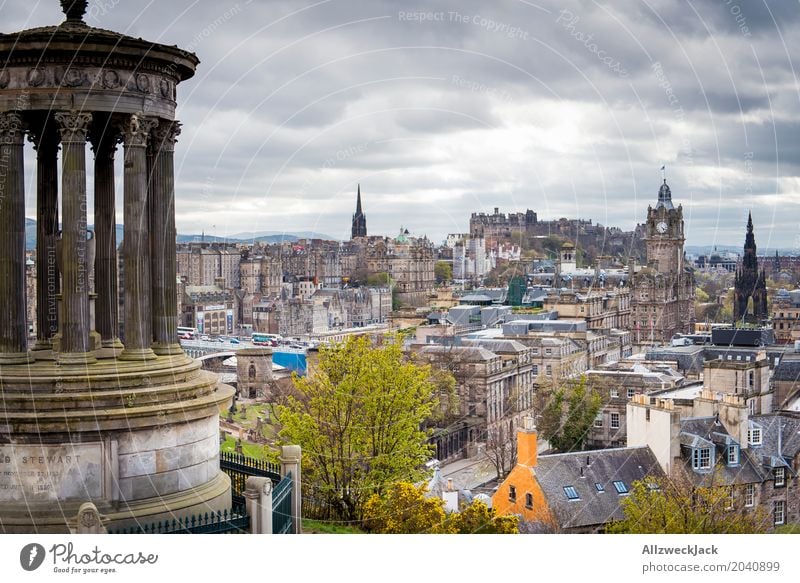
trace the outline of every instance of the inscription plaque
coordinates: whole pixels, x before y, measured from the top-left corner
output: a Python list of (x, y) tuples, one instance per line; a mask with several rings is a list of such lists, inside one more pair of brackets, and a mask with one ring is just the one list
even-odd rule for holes
[(41, 502), (96, 499), (102, 497), (104, 480), (103, 447), (102, 443), (87, 443), (67, 445), (44, 445), (6, 444), (0, 445), (0, 502), (40, 503)]

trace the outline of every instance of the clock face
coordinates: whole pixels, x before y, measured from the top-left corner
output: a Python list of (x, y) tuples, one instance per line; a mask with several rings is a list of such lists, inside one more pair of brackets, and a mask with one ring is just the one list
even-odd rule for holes
[(661, 221), (663, 222), (659, 222), (656, 226), (657, 231), (662, 234), (666, 233), (668, 226), (665, 222)]

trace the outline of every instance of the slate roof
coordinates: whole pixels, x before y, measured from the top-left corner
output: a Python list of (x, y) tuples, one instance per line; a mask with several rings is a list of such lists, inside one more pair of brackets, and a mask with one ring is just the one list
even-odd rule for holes
[[(729, 433), (716, 416), (688, 418), (681, 419), (680, 439), (682, 459), (687, 475), (697, 483), (706, 483), (712, 480), (728, 485), (737, 484), (756, 483), (762, 481), (762, 473), (759, 467), (760, 463), (756, 455), (752, 451), (745, 449), (740, 449), (739, 456), (739, 463), (735, 465), (728, 465), (724, 456), (729, 445), (738, 443)], [(692, 457), (691, 448), (708, 448), (714, 446), (712, 470), (700, 472), (696, 471), (692, 468)]]
[(496, 353), (517, 353), (524, 352), (530, 349), (518, 341), (506, 339), (464, 339), (463, 344), (467, 346), (479, 346)]
[[(750, 416), (750, 420), (762, 427), (762, 446), (750, 446), (750, 452), (760, 460), (763, 471), (769, 472), (769, 468), (776, 467), (783, 465), (791, 468), (791, 460), (800, 453), (800, 418), (795, 414), (767, 414)], [(778, 449), (778, 437), (780, 431), (781, 441), (780, 453)], [(765, 478), (772, 477), (768, 474)]]
[[(599, 526), (613, 520), (623, 520), (624, 514), (621, 505), (624, 495), (617, 492), (613, 481), (623, 481), (628, 491), (632, 490), (634, 481), (641, 480), (647, 476), (664, 477), (663, 472), (649, 446), (620, 448), (540, 456), (536, 467), (532, 469), (550, 508), (562, 529)], [(576, 500), (568, 500), (564, 490), (564, 486), (572, 486), (580, 497)], [(599, 492), (595, 484), (601, 484), (605, 491)]]
[(422, 353), (431, 354), (443, 354), (453, 356), (458, 356), (462, 362), (474, 362), (491, 360), (498, 357), (492, 352), (481, 347), (473, 347), (459, 346), (453, 347), (434, 345), (426, 345), (421, 350)]

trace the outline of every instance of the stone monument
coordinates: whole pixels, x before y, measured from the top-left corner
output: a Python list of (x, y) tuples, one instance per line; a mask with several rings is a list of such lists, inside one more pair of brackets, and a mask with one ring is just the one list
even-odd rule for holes
[[(0, 314), (0, 532), (66, 532), (83, 503), (93, 503), (109, 528), (230, 508), (230, 481), (219, 469), (218, 415), (230, 402), (234, 391), (183, 353), (177, 339), (176, 249), (173, 154), (180, 125), (175, 119), (176, 85), (194, 75), (198, 57), (183, 50), (88, 26), (83, 20), (88, 2), (61, 0), (66, 20), (59, 25), (0, 35)], [(37, 337), (29, 342), (26, 324), (24, 138), (31, 140), (36, 154), (37, 286)], [(119, 143), (124, 157), (124, 284), (118, 290), (114, 163)], [(87, 141), (93, 153), (94, 192), (87, 193)], [(87, 196), (94, 197), (93, 233), (87, 230)], [(124, 298), (124, 337), (120, 337), (119, 294)]]

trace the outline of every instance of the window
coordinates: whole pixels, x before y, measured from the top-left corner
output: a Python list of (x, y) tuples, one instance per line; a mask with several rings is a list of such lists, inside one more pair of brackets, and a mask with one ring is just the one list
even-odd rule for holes
[(758, 446), (762, 445), (762, 431), (760, 427), (755, 426), (751, 426), (748, 432), (748, 441), (750, 445), (754, 446)]
[(628, 493), (628, 489), (624, 481), (614, 481), (613, 484), (618, 494), (624, 494)]
[(550, 355), (552, 354), (552, 350), (551, 348), (547, 348), (545, 351), (546, 355)]
[(546, 375), (551, 376), (552, 374), (552, 366), (550, 365), (546, 365)]
[(711, 451), (710, 448), (699, 448), (697, 449), (693, 449), (693, 467), (695, 470), (700, 469), (708, 469), (711, 467), (710, 460), (710, 455)]
[(647, 408), (646, 411), (646, 422), (649, 422), (650, 420), (650, 415), (651, 411), (650, 408)]
[(531, 493), (526, 493), (525, 498), (525, 504), (526, 508), (531, 509), (533, 508), (533, 497)]
[(745, 507), (753, 507), (755, 502), (755, 485), (751, 483), (752, 484), (746, 484), (745, 489)]
[(733, 510), (735, 506), (735, 491), (733, 486), (732, 486), (728, 488), (728, 504), (725, 509), (728, 510)]
[(780, 525), (784, 524), (785, 520), (785, 501), (781, 500), (774, 502), (774, 525)]
[(513, 503), (517, 502), (516, 501), (516, 490), (515, 486), (511, 485), (509, 488), (509, 501)]
[(636, 393), (635, 389), (631, 388), (628, 388), (627, 391), (627, 398), (631, 400)]
[(603, 427), (603, 417), (602, 412), (598, 412), (594, 420), (594, 427)]
[(620, 426), (620, 414), (618, 413), (611, 413), (610, 418), (611, 416), (610, 425), (612, 429), (618, 429)]
[(610, 389), (610, 397), (613, 398), (618, 398), (619, 396), (619, 392), (617, 388), (614, 388)]
[(539, 369), (538, 365), (534, 364), (532, 367), (532, 374), (534, 375), (538, 375), (539, 371), (538, 369)]
[(785, 467), (774, 468), (774, 487), (785, 487)]
[(737, 445), (730, 445), (727, 451), (727, 461), (728, 465), (738, 465), (739, 461), (739, 449)]
[(595, 486), (598, 493), (604, 493), (605, 489), (604, 490), (604, 485), (600, 483), (595, 483)]
[(574, 487), (572, 486), (566, 486), (565, 485), (564, 490), (566, 497), (570, 500), (578, 500), (579, 498), (578, 494)]

